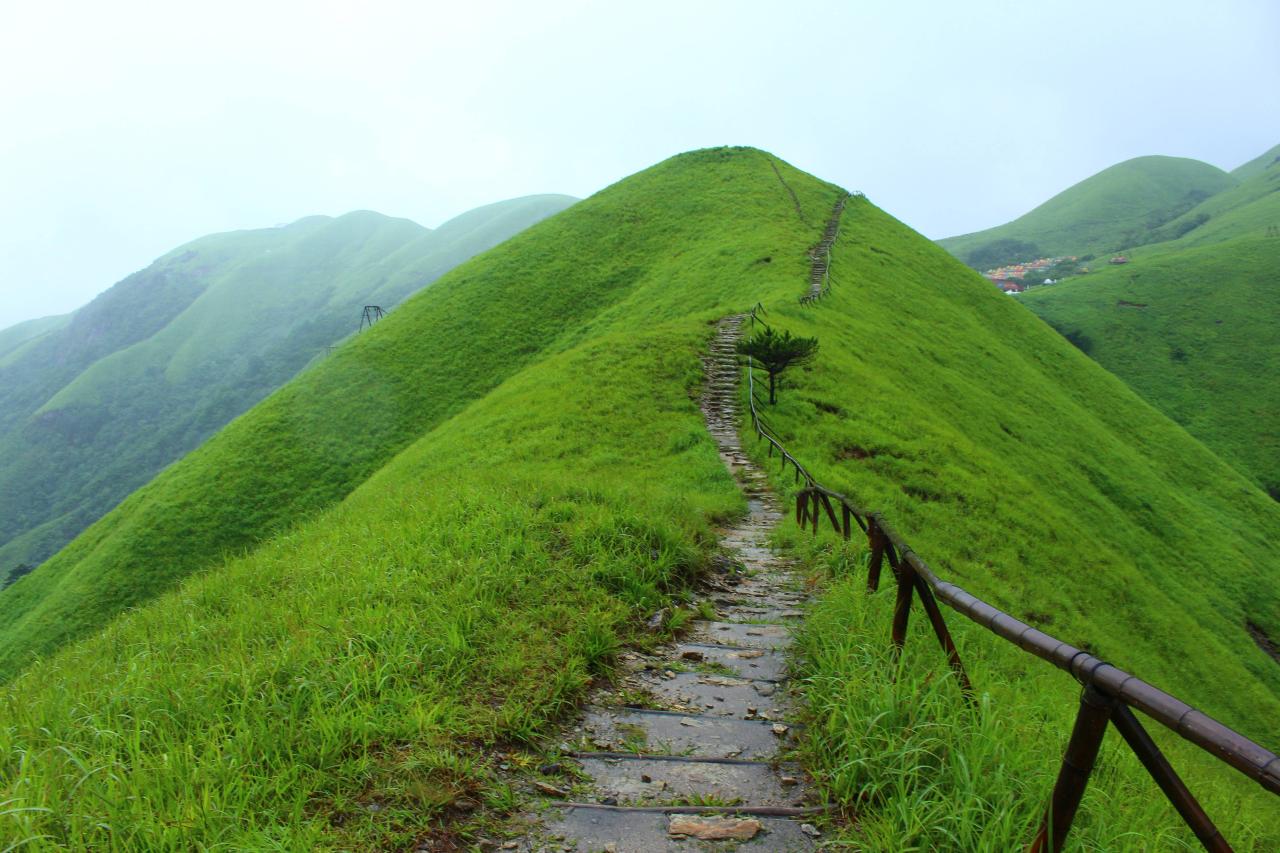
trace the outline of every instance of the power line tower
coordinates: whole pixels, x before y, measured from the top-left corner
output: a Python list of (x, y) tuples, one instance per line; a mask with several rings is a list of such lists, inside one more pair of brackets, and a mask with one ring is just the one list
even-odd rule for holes
[(363, 310), (359, 331), (362, 331), (367, 326), (371, 328), (376, 321), (381, 319), (385, 316), (385, 312), (380, 306), (374, 305), (365, 305)]

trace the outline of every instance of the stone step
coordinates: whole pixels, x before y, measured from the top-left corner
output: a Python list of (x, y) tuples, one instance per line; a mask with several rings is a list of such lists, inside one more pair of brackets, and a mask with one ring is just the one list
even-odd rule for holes
[(739, 676), (762, 681), (779, 681), (784, 677), (786, 665), (785, 658), (779, 651), (718, 644), (685, 642), (677, 645), (673, 657), (687, 664), (693, 661), (695, 666), (698, 661), (719, 665), (730, 669)]
[(683, 837), (673, 837), (670, 833), (672, 821), (678, 817), (658, 812), (640, 812), (621, 809), (570, 807), (558, 809), (559, 815), (548, 821), (547, 834), (565, 839), (565, 850), (593, 853), (608, 851), (612, 853), (662, 853), (666, 851), (687, 851), (723, 849), (723, 845), (731, 844), (734, 851), (769, 851), (785, 853), (816, 850), (815, 842), (801, 828), (802, 820), (785, 818), (757, 817), (743, 829), (756, 831), (749, 840), (737, 842), (705, 842)]
[(786, 625), (774, 624), (749, 624), (717, 621), (697, 623), (690, 635), (690, 641), (741, 646), (749, 648), (766, 648), (773, 649), (784, 648), (791, 643), (790, 629)]
[(720, 758), (767, 759), (775, 755), (781, 746), (790, 745), (794, 727), (781, 734), (774, 734), (773, 723), (641, 709), (597, 709), (587, 714), (582, 728), (596, 749)]
[(804, 611), (793, 607), (763, 607), (756, 605), (729, 605), (716, 608), (720, 621), (726, 622), (753, 623), (786, 623), (790, 620), (800, 620), (805, 616)]
[(645, 688), (665, 706), (690, 713), (716, 717), (732, 717), (742, 719), (765, 719), (781, 722), (784, 714), (774, 706), (775, 696), (780, 697), (777, 682), (700, 672), (678, 672), (670, 676), (660, 673), (646, 673), (639, 678)]
[(619, 754), (580, 754), (575, 757), (581, 771), (592, 781), (596, 798), (600, 800), (611, 798), (622, 806), (672, 804), (693, 802), (705, 804), (794, 807), (806, 806), (802, 773), (797, 766), (789, 764), (779, 766), (778, 771), (770, 763), (741, 760), (697, 759), (657, 756), (626, 756)]

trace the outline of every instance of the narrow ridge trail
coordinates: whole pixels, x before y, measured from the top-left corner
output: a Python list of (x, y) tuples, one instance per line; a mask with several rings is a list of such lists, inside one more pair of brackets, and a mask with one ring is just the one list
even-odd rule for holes
[(830, 251), (838, 235), (841, 217), (850, 195), (842, 194), (837, 201), (826, 225), (822, 239), (810, 250), (811, 266), (808, 291), (801, 301), (811, 302), (821, 297), (827, 288), (830, 263)]
[(720, 545), (727, 556), (712, 583), (715, 618), (694, 621), (684, 639), (648, 654), (624, 654), (625, 672), (618, 684), (598, 692), (570, 736), (573, 784), (563, 789), (538, 784), (547, 796), (531, 820), (542, 826), (504, 849), (625, 853), (698, 850), (799, 851), (816, 849), (817, 832), (807, 815), (822, 811), (802, 770), (786, 756), (795, 735), (785, 653), (805, 593), (790, 564), (771, 552), (766, 539), (782, 517), (781, 505), (766, 486), (766, 476), (745, 454), (738, 439), (738, 365), (736, 349), (746, 314), (721, 319), (704, 364), (707, 377), (701, 408), (721, 457), (748, 498), (748, 515), (721, 532)]

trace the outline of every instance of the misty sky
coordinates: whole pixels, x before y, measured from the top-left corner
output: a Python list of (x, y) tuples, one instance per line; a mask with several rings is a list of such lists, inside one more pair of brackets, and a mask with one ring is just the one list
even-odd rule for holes
[(584, 196), (679, 151), (722, 144), (752, 144), (869, 198), (934, 239), (1000, 224), (1105, 166), (1145, 153), (1196, 157), (1230, 170), (1280, 141), (1280, 4), (1270, 0), (1202, 2), (785, 2), (504, 3), (360, 2), (81, 3), (0, 1), (0, 328), (26, 318), (68, 311), (183, 242), (211, 232), (277, 224), (309, 215), (372, 209), (432, 226), (478, 204), (544, 191)]

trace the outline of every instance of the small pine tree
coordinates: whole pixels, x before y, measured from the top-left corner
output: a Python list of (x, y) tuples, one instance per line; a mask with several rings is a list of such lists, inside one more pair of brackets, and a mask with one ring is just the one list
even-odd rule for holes
[(810, 362), (816, 355), (819, 341), (815, 338), (793, 337), (789, 332), (775, 333), (772, 328), (766, 327), (751, 338), (737, 343), (737, 352), (753, 359), (769, 374), (769, 404), (776, 404), (776, 389), (778, 376), (789, 367)]

